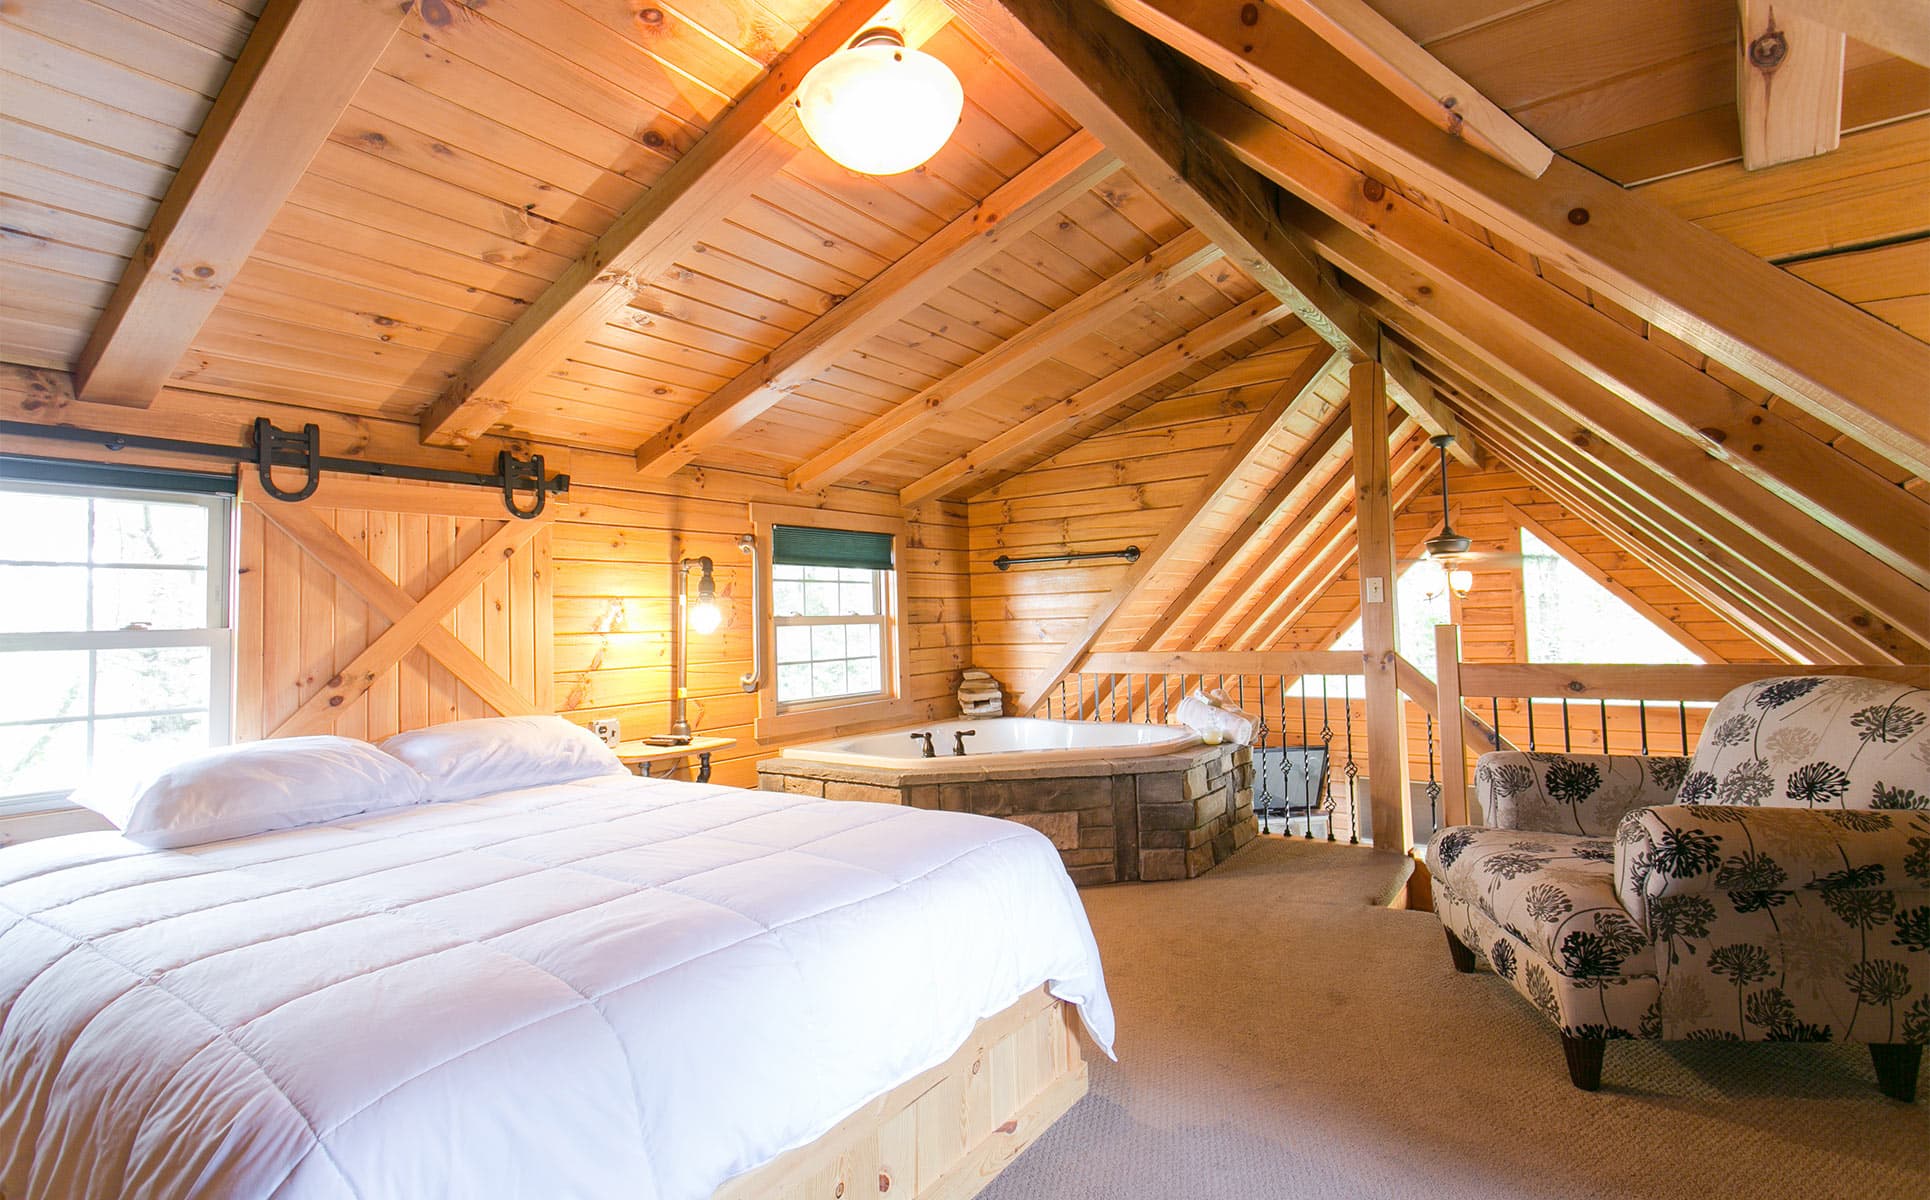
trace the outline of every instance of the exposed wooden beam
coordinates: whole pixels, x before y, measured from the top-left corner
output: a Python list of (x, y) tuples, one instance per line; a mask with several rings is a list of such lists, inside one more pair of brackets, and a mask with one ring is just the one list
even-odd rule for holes
[(410, 6), (390, 0), (269, 0), (80, 355), (75, 373), (80, 399), (143, 408), (152, 403), (395, 33)]
[(1793, 17), (1801, 17), (1844, 32), (1875, 48), (1930, 68), (1930, 9), (1917, 0), (1780, 0), (1779, 7)]
[(1345, 410), (1338, 409), (1300, 451), (1281, 478), (1255, 506), (1246, 519), (1220, 545), (1213, 556), (1196, 571), (1186, 589), (1166, 605), (1164, 613), (1134, 642), (1134, 651), (1152, 651), (1164, 635), (1181, 621), (1211, 588), (1261, 531), (1280, 517), (1313, 477), (1314, 473), (1340, 449), (1351, 427)]
[(1334, 367), (1331, 356), (1310, 355), (1252, 419), (1237, 440), (1222, 455), (1192, 502), (1181, 509), (1169, 522), (1156, 543), (1128, 568), (1122, 579), (1097, 604), (1082, 630), (1061, 647), (1049, 668), (1029, 685), (1015, 710), (1022, 715), (1032, 712), (1046, 694), (1090, 649), (1115, 616), (1137, 598), (1150, 581), (1157, 577), (1186, 543), (1193, 523), (1220, 501), (1261, 449), (1273, 440), (1281, 425), (1312, 393), (1313, 385)]
[(1190, 626), (1190, 642), (1197, 646), (1231, 647), (1246, 626), (1235, 627), (1222, 637), (1215, 634), (1232, 616), (1245, 611), (1251, 597), (1283, 569), (1288, 552), (1316, 522), (1334, 523), (1348, 509), (1351, 486), (1351, 422), (1342, 419), (1343, 435), (1335, 451), (1349, 455), (1348, 463), (1330, 472), (1321, 487), (1302, 505), (1293, 522), (1278, 531), (1231, 586), (1221, 588), (1213, 607)]
[[(1918, 568), (1903, 570), (1847, 539), (1797, 506), (1777, 502), (1756, 481), (1721, 466), (1707, 448), (1654, 421), (1649, 415), (1604, 395), (1598, 384), (1536, 345), (1509, 336), (1490, 320), (1496, 315), (1478, 305), (1460, 304), (1459, 288), (1435, 276), (1431, 294), (1410, 305), (1407, 291), (1386, 281), (1398, 274), (1399, 264), (1385, 251), (1342, 230), (1317, 227), (1314, 235), (1364, 281), (1387, 287), (1387, 295), (1403, 298), (1376, 300), (1376, 312), (1408, 315), (1506, 374), (1542, 408), (1557, 413), (1555, 424), (1606, 441), (1674, 476), (1682, 489), (1771, 545), (1795, 566), (1837, 583), (1844, 593), (1919, 641), (1930, 636), (1930, 610)], [(1921, 503), (1893, 489), (1893, 494), (1915, 504)]]
[[(1389, 299), (1442, 327), (1452, 327), (1458, 340), (1518, 364), (1534, 358), (1555, 360), (1624, 403), (1599, 409), (1604, 427), (1636, 427), (1631, 418), (1644, 417), (1665, 425), (1702, 454), (1727, 464), (1791, 506), (1790, 518), (1820, 525), (1922, 586), (1930, 580), (1930, 546), (1919, 532), (1930, 520), (1930, 506), (1777, 413), (1741, 396), (1706, 373), (1492, 249), (1458, 232), (1406, 199), (1387, 194), (1368, 220), (1351, 215), (1346, 198), (1359, 195), (1359, 175), (1317, 151), (1279, 156), (1322, 205), (1322, 214), (1293, 213), (1324, 254)], [(1765, 510), (1764, 519), (1776, 523), (1783, 509)], [(1732, 487), (1736, 481), (1716, 477), (1709, 486)], [(1564, 372), (1549, 370), (1579, 396)], [(1753, 492), (1744, 491), (1745, 505), (1760, 504)]]
[(1737, 104), (1745, 169), (1754, 170), (1834, 151), (1840, 143), (1846, 35), (1817, 21), (1791, 13), (1785, 0), (1739, 0), (1741, 27), (1737, 67)]
[(1306, 28), (1262, 3), (1239, 11), (1255, 14), (1254, 27), (1229, 26), (1206, 0), (1110, 0), (1118, 12), (1228, 81), (1221, 86), (1184, 78), (1178, 84), (1189, 115), (1249, 166), (1262, 167), (1261, 136), (1280, 129), (1276, 122), (1221, 90), (1236, 90), (1314, 127), (1343, 147), (1565, 270), (1645, 319), (1919, 474), (1930, 474), (1930, 406), (1922, 404), (1917, 380), (1930, 377), (1930, 346), (1804, 282), (1658, 205), (1559, 157), (1534, 181), (1455, 140), (1421, 119)]
[(1131, 174), (1171, 209), (1218, 244), (1243, 271), (1287, 305), (1326, 341), (1356, 358), (1371, 357), (1370, 326), (1313, 255), (1274, 219), (1275, 188), (1199, 132), (1169, 87), (1144, 38), (1090, 0), (948, 0), (961, 19), (986, 43), (1120, 157)]
[(695, 243), (705, 230), (789, 160), (794, 151), (791, 97), (807, 72), (874, 21), (880, 10), (879, 0), (843, 0), (704, 132), (675, 163), (477, 357), (419, 419), (422, 442), (434, 445), (465, 445), (489, 429), (525, 389), (554, 370)]
[(1463, 465), (1479, 470), (1482, 464), (1479, 448), (1473, 437), (1463, 429), (1449, 406), (1440, 400), (1432, 385), (1423, 378), (1410, 357), (1397, 345), (1383, 339), (1380, 348), (1380, 361), (1385, 369), (1387, 390), (1391, 399), (1432, 437), (1445, 435), (1455, 439), (1448, 453)]
[(975, 205), (675, 420), (636, 450), (637, 469), (649, 478), (666, 477), (715, 444), (739, 430), (857, 346), (901, 320), (906, 314), (985, 262), (1117, 169), (1118, 161), (1088, 133), (1080, 130)]
[[(1351, 502), (1333, 522), (1333, 534), (1322, 543), (1326, 549), (1318, 554), (1312, 548), (1296, 560), (1290, 572), (1282, 577), (1275, 597), (1253, 615), (1230, 641), (1243, 648), (1270, 649), (1294, 627), (1312, 606), (1357, 559), (1357, 512)], [(1393, 456), (1392, 507), (1397, 511), (1408, 506), (1437, 468), (1438, 456), (1423, 440), (1416, 440)], [(1411, 420), (1404, 420), (1390, 441), (1400, 447), (1414, 437)], [(1346, 484), (1353, 484), (1351, 473), (1341, 477)]]
[(1878, 654), (1891, 662), (1920, 652), (1915, 642), (1824, 581), (1799, 569), (1777, 568), (1784, 558), (1752, 531), (1700, 500), (1675, 475), (1596, 436), (1588, 426), (1569, 420), (1496, 369), (1437, 336), (1415, 329), (1402, 332), (1426, 351), (1431, 362), (1459, 377), (1452, 384), (1460, 394), (1462, 411), (1488, 431), (1489, 441), (1505, 430), (1517, 449), (1508, 457), (1511, 465), (1611, 537), (1637, 536), (1653, 548), (1648, 554), (1623, 542), (1657, 569), (1674, 575), (1712, 609), (1810, 662)]
[[(1553, 151), (1488, 98), (1425, 50), (1364, 0), (1267, 0), (1271, 5), (1293, 16), (1432, 124), (1529, 177), (1541, 177), (1553, 160)], [(1217, 18), (1249, 27), (1244, 10), (1223, 4), (1216, 9)]]
[(836, 482), (927, 429), (947, 415), (963, 409), (1079, 339), (1113, 321), (1132, 308), (1221, 259), (1224, 253), (1201, 233), (1189, 230), (1131, 263), (1076, 298), (902, 402), (800, 466), (787, 480), (792, 489), (816, 490)]
[(1118, 404), (1203, 359), (1257, 333), (1289, 315), (1287, 307), (1269, 294), (1254, 298), (1062, 400), (1056, 401), (1016, 426), (997, 435), (900, 490), (900, 503), (908, 508), (939, 495), (953, 493), (990, 476), (1027, 451), (1076, 427), (1083, 420)]

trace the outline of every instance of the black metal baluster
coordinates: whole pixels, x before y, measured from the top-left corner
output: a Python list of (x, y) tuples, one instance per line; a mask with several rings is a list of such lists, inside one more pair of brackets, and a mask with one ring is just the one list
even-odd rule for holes
[(1426, 789), (1429, 805), (1429, 838), (1439, 826), (1438, 803), (1442, 790), (1441, 785), (1437, 777), (1433, 713), (1425, 713), (1426, 747), (1428, 766), (1428, 779)]
[(1499, 716), (1498, 697), (1491, 696), (1491, 706), (1492, 732), (1494, 740), (1494, 749), (1499, 751), (1501, 738), (1501, 726)]
[(1572, 752), (1570, 725), (1569, 702), (1565, 696), (1560, 701), (1560, 706), (1564, 753)]
[(1678, 701), (1679, 718), (1682, 749), (1682, 754), (1685, 758), (1691, 754), (1688, 729), (1687, 725), (1686, 702)]
[[(1349, 844), (1359, 845), (1357, 819), (1356, 783), (1359, 771), (1354, 752), (1351, 715), (1351, 674), (1343, 677), (1343, 712), (1345, 727), (1347, 798), (1350, 826)], [(1330, 820), (1330, 841), (1332, 833)]]
[(1534, 709), (1534, 697), (1529, 697), (1526, 701), (1527, 715), (1528, 749), (1531, 754), (1536, 750), (1536, 733)]
[[(1323, 674), (1321, 678), (1322, 682), (1322, 709), (1323, 717), (1321, 733), (1327, 763), (1331, 763), (1331, 744), (1333, 737), (1330, 715), (1330, 699), (1328, 677)], [(1328, 822), (1326, 841), (1335, 842), (1333, 815), (1336, 806), (1331, 794), (1320, 796), (1320, 807)], [(1309, 821), (1309, 834), (1311, 837), (1311, 815)]]
[(1610, 744), (1608, 711), (1606, 699), (1601, 699), (1599, 703), (1602, 740), (1601, 752), (1605, 755), (1611, 753)]
[(1170, 723), (1170, 707), (1168, 690), (1169, 676), (1163, 674), (1160, 678), (1161, 690), (1161, 723)]
[[(1264, 756), (1268, 732), (1266, 698), (1263, 684), (1259, 698), (1259, 723), (1257, 731), (1257, 750), (1255, 760), (1256, 771), (1259, 776), (1259, 802), (1258, 809), (1261, 815), (1262, 832), (1271, 833), (1271, 799), (1270, 776)], [(1241, 703), (1244, 708), (1243, 681), (1241, 685)], [(1290, 819), (1287, 823), (1286, 834), (1290, 833)]]
[[(1303, 777), (1303, 790), (1306, 800), (1304, 806), (1306, 823), (1305, 840), (1313, 840), (1313, 791), (1317, 784), (1311, 773), (1311, 764), (1304, 750), (1310, 745), (1307, 706), (1309, 689), (1304, 674), (1299, 681), (1301, 690), (1300, 703), (1300, 712), (1302, 735), (1300, 743), (1304, 751), (1301, 764)], [(1279, 679), (1284, 688), (1284, 675)], [(1293, 794), (1289, 791), (1289, 805)], [(1323, 757), (1323, 768), (1327, 760)]]
[(1058, 686), (1060, 719), (1066, 719), (1067, 713), (1066, 713), (1065, 682), (1062, 676)]

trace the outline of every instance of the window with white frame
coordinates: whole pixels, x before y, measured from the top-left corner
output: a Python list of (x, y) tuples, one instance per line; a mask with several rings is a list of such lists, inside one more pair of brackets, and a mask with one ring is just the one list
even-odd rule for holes
[(892, 538), (886, 534), (777, 525), (773, 530), (772, 611), (776, 656), (776, 699), (780, 708), (888, 696), (893, 683)]
[[(231, 631), (229, 625), (230, 500), (226, 495), (94, 483), (36, 482), (0, 477), (0, 680), (0, 806), (56, 799), (77, 786), (97, 763), (138, 770), (144, 763), (227, 742), (230, 735)], [(142, 483), (166, 483), (166, 473), (153, 472)]]

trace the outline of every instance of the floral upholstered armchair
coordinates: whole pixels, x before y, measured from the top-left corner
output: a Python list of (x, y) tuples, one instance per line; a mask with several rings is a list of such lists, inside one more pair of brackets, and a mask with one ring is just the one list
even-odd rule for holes
[(1456, 968), (1471, 973), (1481, 959), (1559, 1026), (1572, 1081), (1585, 1090), (1598, 1088), (1605, 1043), (1626, 1038), (1860, 1042), (1869, 1044), (1880, 1088), (1895, 1099), (1914, 1100), (1923, 1044), (1930, 1041), (1930, 689), (1847, 676), (1768, 679), (1732, 691), (1712, 710), (1693, 758), (1489, 753), (1478, 762), (1474, 784), (1487, 825), (1443, 828), (1427, 846), (1435, 903)]

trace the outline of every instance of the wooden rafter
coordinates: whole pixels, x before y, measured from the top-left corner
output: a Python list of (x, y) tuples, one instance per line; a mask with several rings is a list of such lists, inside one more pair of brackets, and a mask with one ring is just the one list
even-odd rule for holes
[[(1228, 646), (1246, 649), (1271, 649), (1296, 624), (1316, 599), (1339, 579), (1356, 560), (1358, 543), (1358, 512), (1351, 498), (1353, 479), (1351, 472), (1340, 476), (1350, 502), (1330, 524), (1329, 534), (1301, 555), (1274, 582), (1275, 598), (1255, 611), (1223, 641)], [(1390, 453), (1392, 506), (1397, 510), (1408, 505), (1421, 490), (1438, 465), (1438, 457), (1423, 439), (1415, 439), (1412, 421), (1402, 421), (1389, 440), (1403, 449)]]
[(1915, 642), (1837, 590), (1836, 585), (1799, 570), (1775, 571), (1781, 556), (1752, 532), (1699, 499), (1674, 475), (1566, 420), (1501, 372), (1450, 343), (1423, 331), (1402, 329), (1408, 340), (1421, 346), (1435, 366), (1458, 376), (1464, 414), (1479, 416), (1491, 439), (1504, 429), (1518, 448), (1509, 460), (1526, 474), (1540, 465), (1565, 476), (1570, 485), (1557, 490), (1545, 470), (1533, 480), (1606, 533), (1631, 532), (1653, 541), (1656, 556), (1645, 556), (1652, 566), (1667, 562), (1678, 578), (1697, 578), (1707, 585), (1687, 588), (1715, 610), (1811, 661), (1828, 661), (1877, 654), (1892, 661), (1921, 652)]
[[(1488, 98), (1426, 51), (1364, 0), (1267, 0), (1271, 5), (1291, 15), (1432, 124), (1532, 179), (1543, 175), (1553, 159), (1553, 151)], [(1199, 10), (1202, 16), (1234, 23), (1251, 37), (1259, 22), (1247, 20), (1245, 10), (1223, 5)]]
[(1289, 315), (1287, 307), (1269, 294), (1248, 301), (1066, 398), (1047, 405), (1044, 409), (901, 489), (900, 502), (906, 508), (984, 480), (1030, 450), (1077, 427), (1084, 420), (1138, 394), (1194, 364), (1254, 334)]
[[(1839, 580), (1843, 589), (1888, 622), (1920, 639), (1930, 634), (1930, 613), (1923, 604), (1922, 566), (1906, 559), (1900, 564), (1872, 552), (1896, 542), (1895, 531), (1872, 530), (1870, 550), (1847, 540), (1817, 518), (1825, 514), (1774, 502), (1758, 482), (1736, 471), (1713, 469), (1711, 452), (1631, 406), (1608, 401), (1597, 383), (1541, 346), (1512, 335), (1502, 324), (1506, 316), (1467, 295), (1441, 275), (1409, 292), (1398, 279), (1402, 266), (1391, 254), (1344, 230), (1310, 221), (1316, 240), (1358, 277), (1386, 293), (1372, 305), (1384, 319), (1397, 312), (1427, 326), (1469, 353), (1487, 360), (1531, 394), (1537, 406), (1552, 413), (1551, 424), (1600, 437), (1673, 473), (1686, 491), (1778, 548), (1782, 555), (1822, 577)], [(1893, 488), (1873, 495), (1871, 503), (1918, 505), (1922, 503)], [(1896, 556), (1909, 552), (1907, 545), (1896, 545)], [(1754, 429), (1743, 426), (1745, 437), (1756, 438)]]
[(1341, 356), (1315, 353), (1308, 357), (1255, 415), (1237, 440), (1227, 448), (1195, 498), (1172, 518), (1156, 543), (1128, 568), (1123, 577), (1097, 604), (1082, 630), (1064, 644), (1054, 656), (1053, 664), (1029, 686), (1018, 704), (1018, 713), (1031, 713), (1046, 694), (1089, 650), (1119, 612), (1126, 608), (1187, 544), (1188, 534), (1195, 521), (1221, 501), (1261, 448), (1270, 443), (1283, 423), (1313, 394), (1314, 386), (1336, 366)]
[(1461, 426), (1450, 407), (1439, 398), (1431, 384), (1421, 376), (1411, 358), (1397, 345), (1383, 339), (1380, 348), (1380, 360), (1386, 372), (1386, 385), (1390, 398), (1431, 436), (1449, 436), (1455, 440), (1449, 448), (1450, 455), (1470, 468), (1480, 469), (1481, 457), (1477, 443)]
[(420, 417), (421, 441), (434, 445), (467, 445), (501, 418), (515, 397), (559, 366), (633, 299), (637, 291), (663, 273), (716, 221), (789, 159), (795, 147), (773, 115), (782, 116), (804, 74), (876, 19), (879, 0), (844, 0), (707, 129), (700, 139), (494, 340)]
[(1303, 492), (1317, 471), (1343, 449), (1350, 427), (1346, 412), (1338, 408), (1302, 449), (1280, 479), (1255, 506), (1246, 519), (1220, 545), (1212, 557), (1197, 569), (1187, 586), (1167, 606), (1165, 610), (1134, 643), (1133, 650), (1142, 652), (1154, 650), (1162, 637), (1191, 612), (1193, 608), (1262, 531), (1287, 512), (1294, 501)]
[(1325, 341), (1359, 359), (1372, 356), (1369, 325), (1316, 258), (1273, 218), (1275, 189), (1196, 129), (1140, 36), (1090, 0), (949, 0), (957, 14), (984, 41), (1121, 158), (1130, 173), (1186, 221), (1215, 241), (1244, 272), (1284, 303)]
[[(1529, 179), (1443, 134), (1381, 89), (1316, 35), (1263, 4), (1250, 7), (1262, 27), (1239, 34), (1207, 16), (1205, 0), (1112, 0), (1129, 19), (1254, 98), (1314, 127), (1343, 146), (1558, 266), (1638, 315), (1919, 474), (1930, 474), (1930, 406), (1923, 406), (1916, 381), (1930, 376), (1930, 346), (1802, 281), (1639, 195), (1558, 157), (1540, 180)], [(1189, 115), (1247, 165), (1264, 170), (1267, 144), (1281, 131), (1278, 123), (1202, 79), (1180, 83)]]
[(653, 479), (667, 476), (757, 417), (861, 343), (903, 319), (906, 312), (922, 304), (1001, 251), (1117, 168), (1117, 160), (1087, 133), (1077, 132), (1003, 185), (681, 416), (635, 451), (638, 470)]
[(1782, 0), (1740, 0), (1741, 29), (1737, 66), (1737, 99), (1744, 167), (1754, 170), (1835, 151), (1840, 142), (1846, 38), (1842, 31), (1792, 13)]
[(369, 691), (376, 679), (395, 665), (412, 649), (421, 649), (443, 665), (490, 706), (509, 716), (538, 712), (534, 703), (493, 670), (441, 623), (443, 618), (509, 556), (532, 540), (557, 516), (554, 507), (531, 521), (508, 520), (475, 551), (417, 601), (308, 508), (273, 500), (253, 486), (244, 486), (243, 497), (392, 624), (268, 736), (291, 736), (326, 729), (329, 718)]
[(1801, 17), (1844, 32), (1871, 46), (1923, 66), (1930, 67), (1930, 9), (1915, 0), (1780, 0), (1779, 7), (1793, 17)]
[(986, 394), (1145, 301), (1219, 260), (1224, 253), (1198, 232), (1189, 230), (1131, 263), (1071, 301), (902, 402), (801, 465), (787, 480), (794, 490), (816, 490), (836, 482), (931, 427), (946, 416), (970, 406)]
[(1427, 349), (1430, 369), (1449, 382), (1462, 415), (1483, 430), (1512, 468), (1710, 609), (1727, 617), (1775, 652), (1815, 662), (1842, 655), (1834, 650), (1819, 650), (1829, 639), (1818, 631), (1832, 624), (1822, 603), (1812, 603), (1778, 582), (1766, 565), (1774, 556), (1751, 535), (1685, 494), (1646, 465), (1591, 437), (1569, 442), (1524, 418), (1515, 408), (1520, 389), (1498, 372), (1445, 342), (1432, 344), (1422, 332), (1402, 331), (1411, 342)]
[(390, 0), (269, 0), (80, 355), (75, 372), (78, 395), (86, 401), (143, 407), (152, 403), (396, 32), (410, 7)]
[[(1698, 454), (1726, 464), (1790, 505), (1790, 519), (1816, 523), (1919, 584), (1930, 580), (1930, 548), (1918, 532), (1930, 517), (1930, 507), (1793, 422), (1737, 394), (1714, 378), (1529, 271), (1399, 199), (1388, 197), (1371, 221), (1350, 225), (1324, 215), (1301, 222), (1326, 255), (1423, 320), (1452, 329), (1463, 344), (1479, 344), (1491, 358), (1559, 364), (1594, 386), (1577, 389), (1569, 374), (1552, 367), (1539, 373), (1545, 386), (1579, 398), (1600, 387), (1625, 404), (1585, 404), (1608, 427), (1638, 430), (1646, 423), (1661, 422)], [(1726, 491), (1737, 481), (1718, 476), (1709, 485)], [(1750, 489), (1742, 503), (1749, 508), (1761, 502)], [(1762, 519), (1775, 523), (1782, 509), (1765, 510)]]
[(1466, 416), (1486, 430), (1490, 441), (1520, 475), (1688, 595), (1721, 616), (1771, 652), (1797, 662), (1859, 656), (1856, 651), (1840, 649), (1821, 629), (1820, 609), (1807, 608), (1799, 597), (1748, 590), (1774, 581), (1764, 572), (1752, 579), (1747, 571), (1734, 572), (1719, 562), (1697, 560), (1685, 545), (1699, 534), (1656, 509), (1642, 511), (1597, 489), (1603, 486), (1620, 487), (1604, 470), (1574, 448), (1538, 442), (1538, 433), (1508, 426), (1506, 415), (1486, 401), (1471, 403)]

